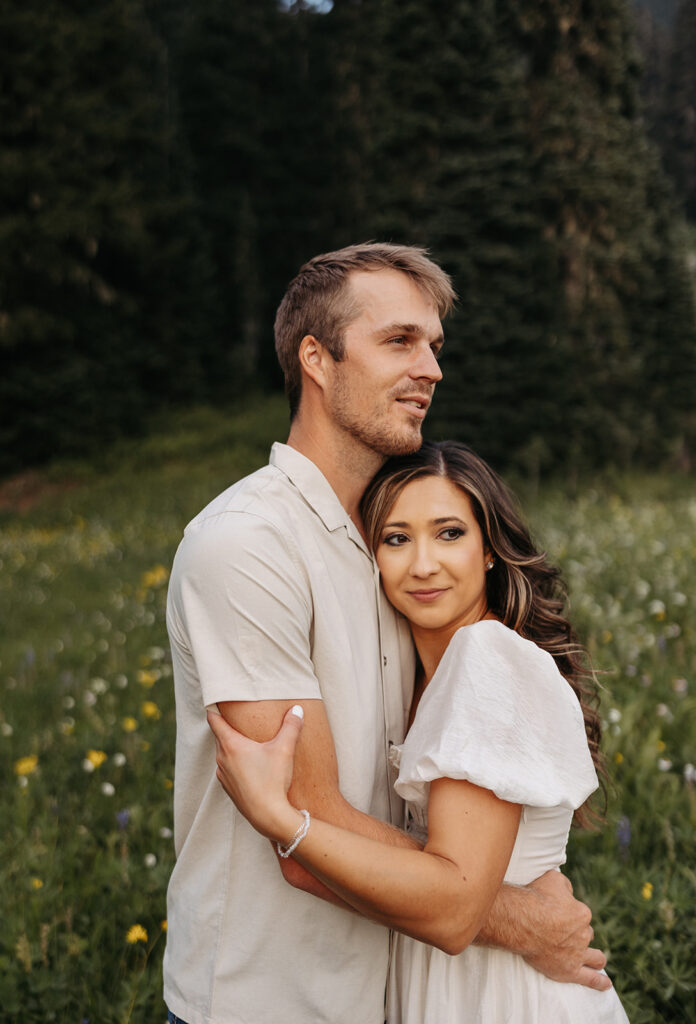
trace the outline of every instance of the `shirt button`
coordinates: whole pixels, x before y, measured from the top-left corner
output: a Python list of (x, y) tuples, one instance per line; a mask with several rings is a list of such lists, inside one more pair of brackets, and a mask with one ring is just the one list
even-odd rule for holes
[(385, 654), (383, 657), (383, 665), (386, 666), (387, 664), (387, 657)]

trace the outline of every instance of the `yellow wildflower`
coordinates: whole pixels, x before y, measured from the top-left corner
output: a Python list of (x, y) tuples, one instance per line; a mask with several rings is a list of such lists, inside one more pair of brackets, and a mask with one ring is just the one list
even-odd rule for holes
[(147, 718), (157, 720), (161, 717), (160, 710), (156, 703), (149, 701), (145, 701), (141, 706), (142, 713)]
[(107, 755), (104, 751), (91, 749), (87, 751), (86, 760), (92, 764), (95, 769), (99, 767), (107, 759)]
[(621, 752), (617, 752), (615, 755), (614, 760), (617, 765), (622, 764), (624, 760), (624, 756)]
[(138, 727), (138, 722), (133, 716), (127, 716), (122, 719), (122, 727), (124, 731), (129, 732), (134, 732)]
[(152, 687), (160, 676), (159, 670), (153, 670), (143, 669), (138, 671), (137, 678), (138, 683), (148, 688)]
[(38, 757), (35, 755), (29, 755), (16, 760), (14, 767), (15, 773), (19, 776), (28, 776), (34, 772), (38, 765)]
[(641, 892), (642, 898), (647, 901), (652, 898), (653, 890), (653, 884), (649, 882), (645, 882), (642, 887)]
[(165, 789), (171, 790), (173, 787), (173, 781), (169, 778), (165, 778), (163, 784)]
[(149, 589), (158, 587), (162, 585), (167, 581), (169, 574), (167, 569), (163, 565), (159, 564), (143, 573), (141, 580), (141, 586)]
[(31, 885), (34, 890), (40, 890), (43, 886), (43, 881), (37, 877), (33, 877), (31, 880)]
[(657, 743), (657, 749), (659, 752), (663, 752), (666, 748), (666, 744), (663, 740), (659, 740)]
[(129, 944), (134, 944), (138, 942), (147, 942), (148, 936), (146, 929), (141, 924), (135, 924), (127, 931), (126, 940)]
[(167, 931), (168, 923), (166, 919), (161, 921), (161, 929), (164, 933), (165, 932)]

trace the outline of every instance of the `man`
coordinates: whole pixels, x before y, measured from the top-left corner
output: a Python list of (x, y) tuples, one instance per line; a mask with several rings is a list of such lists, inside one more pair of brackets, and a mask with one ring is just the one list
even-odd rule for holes
[[(407, 846), (413, 842), (389, 822), (402, 822), (388, 766), (388, 746), (402, 741), (413, 681), (413, 657), (408, 630), (380, 595), (374, 564), (361, 533), (359, 502), (365, 486), (387, 456), (419, 448), (422, 423), (441, 372), (436, 358), (443, 343), (441, 322), (455, 299), (448, 277), (419, 248), (369, 243), (317, 257), (302, 268), (280, 305), (276, 321), (276, 346), (292, 410), (288, 445), (274, 445), (270, 464), (220, 495), (188, 526), (173, 567), (168, 609), (177, 703), (175, 842), (178, 857), (169, 888), (164, 994), (170, 1013), (190, 1024), (381, 1024), (384, 1018), (384, 993), (389, 951), (387, 930), (353, 913), (290, 858), (278, 863), (271, 844), (258, 836), (227, 799), (215, 776), (215, 743), (206, 723), (205, 707), (216, 704), (228, 722), (256, 740), (273, 737), (288, 707), (301, 702), (306, 716), (290, 796), (316, 816), (370, 836)], [(558, 874), (527, 889), (502, 888), (479, 940), (517, 950), (551, 976), (604, 988), (602, 953), (585, 950), (590, 939), (589, 910), (573, 900)]]

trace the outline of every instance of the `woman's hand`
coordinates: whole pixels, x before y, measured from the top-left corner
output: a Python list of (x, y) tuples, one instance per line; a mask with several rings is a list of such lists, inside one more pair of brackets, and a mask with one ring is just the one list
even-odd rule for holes
[(208, 723), (215, 737), (216, 747), (217, 776), (227, 794), (255, 829), (268, 838), (286, 845), (305, 819), (288, 801), (287, 794), (292, 781), (295, 749), (303, 724), (303, 708), (296, 704), (285, 715), (282, 725), (274, 738), (266, 743), (257, 743), (236, 730), (216, 711), (207, 711)]

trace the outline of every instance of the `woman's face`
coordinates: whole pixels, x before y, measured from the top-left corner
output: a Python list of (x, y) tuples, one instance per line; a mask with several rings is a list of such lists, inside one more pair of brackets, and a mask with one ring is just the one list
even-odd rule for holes
[(446, 478), (430, 476), (414, 480), (403, 489), (389, 513), (375, 551), (385, 592), (391, 603), (408, 618), (414, 627), (421, 629), (445, 630), (450, 635), (460, 627), (481, 620), (487, 613), (485, 566), (489, 556), (468, 495)]

